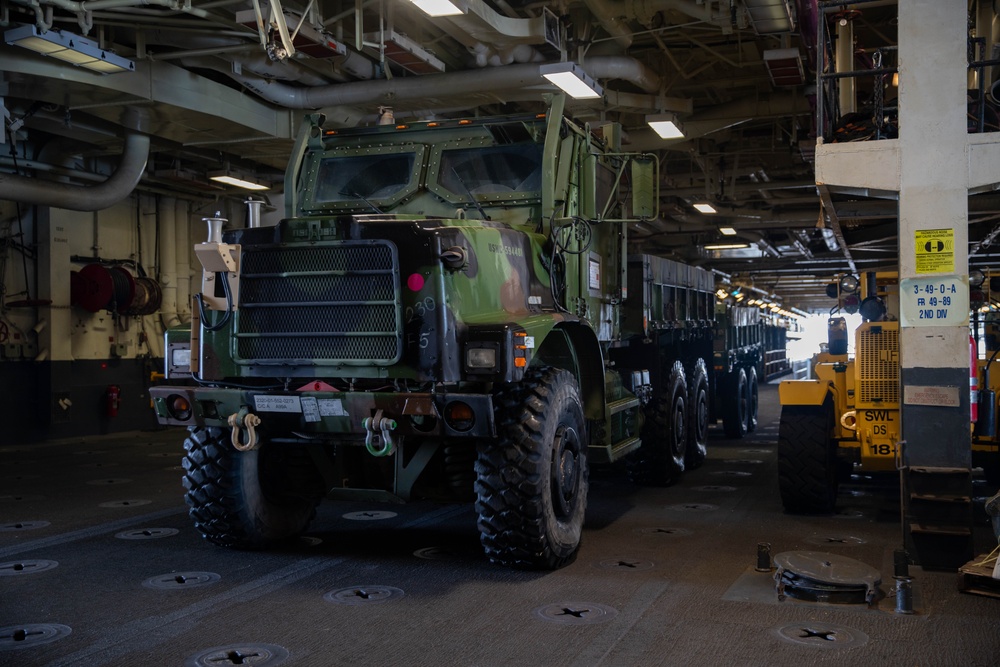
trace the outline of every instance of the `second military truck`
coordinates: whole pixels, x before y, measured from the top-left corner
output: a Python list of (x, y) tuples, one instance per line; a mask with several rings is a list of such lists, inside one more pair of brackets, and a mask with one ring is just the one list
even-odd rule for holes
[(285, 178), (286, 217), (277, 226), (222, 230), (216, 219), (209, 239), (194, 248), (204, 270), (193, 326), (167, 332), (167, 384), (151, 391), (160, 423), (187, 427), (184, 483), (191, 516), (207, 540), (233, 548), (261, 548), (303, 532), (323, 497), (406, 500), (415, 497), (474, 498), (483, 549), (492, 561), (513, 566), (552, 569), (572, 561), (580, 543), (588, 491), (588, 462), (624, 460), (634, 481), (664, 485), (704, 460), (709, 422), (719, 416), (735, 437), (754, 427), (762, 326), (755, 308), (736, 318), (725, 306), (717, 315), (713, 274), (658, 257), (627, 255), (626, 223), (657, 216), (656, 158), (620, 150), (621, 128), (580, 126), (563, 115), (563, 98), (556, 96), (547, 115), (433, 122), (327, 131), (319, 114), (306, 119)]

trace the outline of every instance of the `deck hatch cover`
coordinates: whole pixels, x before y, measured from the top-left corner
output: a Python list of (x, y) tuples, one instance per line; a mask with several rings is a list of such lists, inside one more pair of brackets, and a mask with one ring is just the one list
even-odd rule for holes
[(874, 604), (881, 580), (879, 571), (858, 560), (825, 552), (811, 551), (781, 552), (774, 557), (776, 569), (774, 576), (779, 599), (789, 596), (797, 599), (842, 604)]

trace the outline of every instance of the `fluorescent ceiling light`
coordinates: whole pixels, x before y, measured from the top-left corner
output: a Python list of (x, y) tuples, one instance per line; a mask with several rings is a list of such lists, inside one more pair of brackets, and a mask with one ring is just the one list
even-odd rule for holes
[(427, 14), (432, 17), (451, 16), (465, 13), (464, 10), (449, 0), (410, 0), (410, 2)]
[(572, 62), (560, 62), (541, 66), (538, 71), (542, 76), (575, 99), (591, 99), (603, 97), (603, 88), (579, 66)]
[(679, 122), (674, 114), (658, 114), (654, 115), (647, 115), (645, 118), (647, 124), (663, 139), (672, 139), (684, 137), (683, 129)]
[(699, 203), (692, 205), (695, 209), (702, 213), (713, 214), (717, 212), (715, 208), (711, 204), (707, 203)]
[(731, 227), (720, 227), (719, 230), (723, 235), (730, 236), (736, 235), (736, 230)]
[(4, 32), (4, 39), (7, 44), (17, 45), (50, 57), (103, 74), (132, 71), (136, 68), (134, 62), (101, 48), (98, 43), (70, 32), (54, 29), (43, 32), (34, 25), (24, 25)]
[(233, 186), (255, 191), (268, 190), (269, 186), (263, 184), (256, 181), (235, 173), (227, 169), (222, 171), (210, 172), (207, 175), (211, 180)]
[(723, 250), (740, 249), (744, 249), (749, 247), (748, 243), (722, 243), (718, 244), (705, 245), (704, 250)]
[(794, 18), (795, 14), (791, 0), (745, 0), (745, 6), (753, 28), (758, 35), (785, 33), (791, 32), (795, 26)]

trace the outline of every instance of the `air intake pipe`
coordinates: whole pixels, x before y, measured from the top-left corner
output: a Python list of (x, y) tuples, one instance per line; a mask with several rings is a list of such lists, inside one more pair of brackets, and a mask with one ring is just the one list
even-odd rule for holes
[(149, 154), (150, 140), (148, 136), (139, 132), (145, 117), (137, 110), (128, 108), (122, 122), (128, 129), (124, 141), (124, 147), (118, 167), (108, 179), (94, 186), (79, 186), (65, 183), (48, 181), (12, 174), (0, 173), (0, 199), (79, 211), (95, 211), (108, 208), (129, 196), (139, 182), (145, 169)]

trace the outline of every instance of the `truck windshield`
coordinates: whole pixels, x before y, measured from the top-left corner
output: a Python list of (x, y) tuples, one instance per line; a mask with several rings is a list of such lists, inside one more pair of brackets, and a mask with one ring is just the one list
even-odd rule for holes
[(377, 200), (392, 198), (409, 185), (412, 177), (416, 157), (416, 153), (393, 153), (385, 154), (325, 157), (320, 161), (314, 197), (314, 201), (320, 203), (355, 201), (360, 199)]
[(488, 195), (511, 192), (521, 193), (536, 191), (541, 188), (542, 156), (542, 144), (524, 143), (491, 147), (442, 150), (438, 179), (440, 185), (461, 198), (470, 195)]

